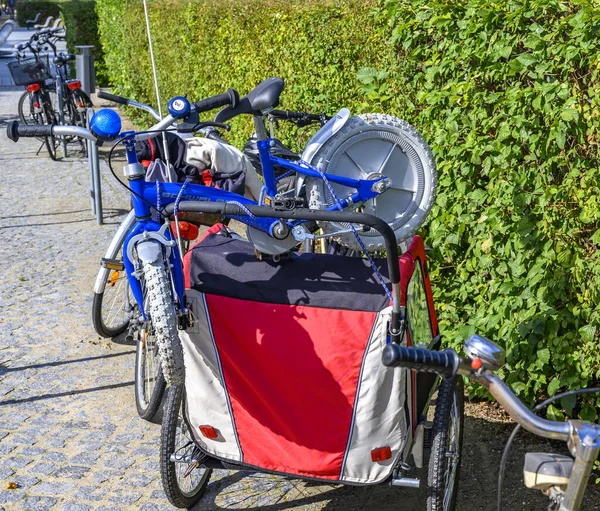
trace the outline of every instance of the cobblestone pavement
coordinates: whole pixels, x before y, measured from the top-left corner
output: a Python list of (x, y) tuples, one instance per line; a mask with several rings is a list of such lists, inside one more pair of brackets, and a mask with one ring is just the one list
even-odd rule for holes
[[(44, 150), (36, 157), (39, 141), (23, 138), (17, 145), (9, 141), (0, 125), (0, 381), (0, 510), (158, 510), (171, 508), (161, 488), (158, 463), (160, 426), (137, 418), (133, 393), (134, 347), (121, 340), (100, 339), (91, 326), (91, 305), (94, 280), (100, 257), (126, 211), (127, 196), (104, 167), (102, 177), (106, 225), (98, 226), (90, 210), (86, 163), (74, 158), (52, 163)], [(425, 490), (392, 489), (384, 485), (373, 487), (346, 487), (303, 482), (273, 476), (215, 470), (206, 494), (196, 509), (329, 510), (423, 510)], [(499, 458), (508, 432), (507, 424), (494, 424), (476, 415), (467, 418), (458, 511), (495, 510), (495, 480)], [(507, 470), (507, 511), (546, 509), (546, 500), (523, 488), (519, 476), (524, 445), (516, 445), (517, 464)], [(0, 92), (0, 123), (12, 119), (20, 92)], [(600, 509), (600, 500), (596, 491), (590, 509)], [(539, 443), (528, 447), (546, 451), (549, 445)], [(7, 489), (8, 483), (16, 483), (17, 489)]]

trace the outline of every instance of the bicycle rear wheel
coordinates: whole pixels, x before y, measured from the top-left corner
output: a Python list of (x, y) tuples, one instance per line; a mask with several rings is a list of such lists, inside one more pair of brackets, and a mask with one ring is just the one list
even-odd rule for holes
[(200, 466), (203, 455), (194, 442), (193, 436), (184, 418), (185, 414), (185, 394), (183, 385), (176, 385), (168, 388), (162, 425), (160, 459), (161, 475), (164, 491), (171, 504), (179, 508), (186, 508), (191, 507), (199, 501), (208, 484), (212, 471), (213, 470)]
[(455, 511), (458, 488), (464, 423), (464, 386), (462, 377), (456, 376), (452, 378), (443, 379), (439, 389), (434, 418), (432, 444), (429, 465), (428, 484), (427, 511)]
[[(41, 118), (42, 118), (42, 124), (56, 124), (56, 119), (49, 95), (45, 95), (43, 99)], [(48, 152), (52, 160), (57, 160), (57, 150), (60, 144), (60, 138), (52, 134), (52, 135), (45, 137), (45, 144)]]

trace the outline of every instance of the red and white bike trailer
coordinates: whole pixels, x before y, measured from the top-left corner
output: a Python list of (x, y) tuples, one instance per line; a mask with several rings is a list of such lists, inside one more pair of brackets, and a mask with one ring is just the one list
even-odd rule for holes
[[(166, 495), (174, 506), (190, 507), (200, 499), (214, 468), (253, 470), (318, 481), (355, 485), (389, 484), (404, 487), (417, 487), (420, 481), (410, 475), (410, 468), (429, 465), (427, 510), (453, 510), (456, 496), (461, 449), (463, 417), (463, 387), (460, 378), (441, 379), (432, 374), (383, 365), (382, 350), (391, 341), (406, 345), (438, 349), (440, 340), (422, 239), (415, 235), (402, 256), (388, 252), (388, 259), (375, 259), (373, 269), (367, 259), (310, 253), (293, 253), (277, 262), (257, 258), (252, 245), (218, 225), (211, 228), (185, 257), (186, 295), (191, 321), (186, 330), (179, 331), (185, 358), (186, 384), (169, 388), (163, 421), (161, 468)], [(377, 276), (399, 296), (399, 318)], [(399, 286), (390, 286), (390, 271), (399, 274)], [(400, 325), (394, 333), (391, 324)]]

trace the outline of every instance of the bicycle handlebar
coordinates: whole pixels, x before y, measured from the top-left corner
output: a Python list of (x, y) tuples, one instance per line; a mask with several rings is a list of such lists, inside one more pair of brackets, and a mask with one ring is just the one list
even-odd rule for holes
[(460, 364), (460, 357), (454, 350), (450, 349), (440, 351), (436, 351), (420, 348), (405, 347), (395, 343), (390, 343), (385, 346), (382, 355), (382, 361), (385, 366), (390, 367), (400, 366), (416, 370), (422, 372), (431, 372), (436, 373), (444, 377), (449, 377), (454, 376), (458, 372)]
[(104, 99), (120, 104), (128, 105), (130, 101), (126, 98), (120, 96), (105, 92), (100, 90), (97, 94), (98, 98)]
[(19, 124), (18, 121), (10, 121), (7, 126), (7, 135), (10, 140), (14, 142), (17, 142), (20, 136), (27, 137), (47, 137), (53, 135), (52, 131), (53, 125), (29, 125)]
[(449, 377), (460, 374), (480, 383), (485, 387), (515, 421), (532, 433), (542, 437), (567, 441), (571, 432), (571, 426), (569, 422), (556, 422), (547, 420), (537, 416), (522, 403), (502, 380), (492, 372), (485, 370), (478, 371), (472, 367), (470, 361), (462, 358), (452, 349), (437, 351), (421, 348), (405, 347), (395, 343), (390, 343), (383, 349), (382, 362), (386, 367), (404, 367), (421, 372), (433, 372), (445, 377)]
[(230, 105), (233, 107), (237, 106), (239, 99), (239, 94), (235, 89), (229, 88), (227, 92), (204, 99), (194, 103), (195, 108), (198, 113), (209, 111), (220, 107)]
[(109, 93), (100, 90), (97, 94), (99, 98), (108, 100), (116, 103), (125, 105), (130, 106), (144, 110), (151, 114), (156, 120), (160, 121), (162, 119), (156, 110), (152, 107), (148, 105), (120, 96)]

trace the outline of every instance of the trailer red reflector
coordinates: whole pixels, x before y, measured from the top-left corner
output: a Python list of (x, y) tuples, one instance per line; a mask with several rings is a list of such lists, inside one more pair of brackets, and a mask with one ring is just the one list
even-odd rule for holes
[(211, 439), (214, 439), (218, 437), (218, 434), (216, 430), (211, 426), (206, 425), (202, 425), (200, 426), (199, 427), (200, 431), (204, 437)]
[(35, 92), (39, 90), (40, 90), (41, 87), (39, 83), (32, 83), (34, 84), (27, 85), (27, 90), (30, 92)]
[(73, 80), (75, 81), (71, 81), (67, 82), (67, 85), (70, 90), (74, 90), (82, 88), (81, 87), (81, 82), (78, 80)]
[(373, 462), (379, 462), (391, 459), (392, 455), (391, 448), (388, 446), (380, 448), (371, 451), (371, 457)]

